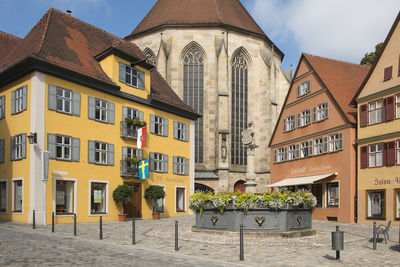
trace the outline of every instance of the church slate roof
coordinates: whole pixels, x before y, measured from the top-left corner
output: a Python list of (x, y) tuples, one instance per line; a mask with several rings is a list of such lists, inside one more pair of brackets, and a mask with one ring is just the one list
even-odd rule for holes
[[(132, 37), (168, 26), (193, 26), (210, 27), (210, 26), (227, 28), (254, 34), (266, 39), (269, 43), (273, 44), (247, 11), (239, 0), (158, 0), (151, 10), (133, 31), (125, 39)], [(283, 57), (283, 53), (275, 46), (278, 53)]]
[[(134, 44), (91, 25), (51, 7), (47, 12), (25, 37), (14, 44), (15, 45), (7, 48), (9, 52), (0, 66), (0, 79), (13, 69), (28, 62), (33, 61), (52, 66), (51, 68), (57, 67), (69, 73), (89, 78), (104, 85), (110, 90), (119, 91), (120, 88), (111, 80), (103, 70), (98, 59), (100, 55), (112, 50), (117, 52), (131, 59), (131, 62), (138, 61), (146, 67), (150, 69), (151, 65), (145, 63), (146, 58), (139, 48)], [(150, 95), (151, 99), (162, 102), (172, 107), (183, 110), (197, 116), (173, 91), (162, 77), (154, 69), (151, 73), (151, 91)]]

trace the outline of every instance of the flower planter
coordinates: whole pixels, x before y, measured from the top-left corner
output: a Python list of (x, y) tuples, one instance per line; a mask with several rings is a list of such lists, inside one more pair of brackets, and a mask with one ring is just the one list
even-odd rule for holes
[(153, 220), (159, 220), (160, 218), (160, 213), (152, 213), (152, 216)]
[(118, 214), (119, 221), (122, 222), (126, 221), (127, 214)]

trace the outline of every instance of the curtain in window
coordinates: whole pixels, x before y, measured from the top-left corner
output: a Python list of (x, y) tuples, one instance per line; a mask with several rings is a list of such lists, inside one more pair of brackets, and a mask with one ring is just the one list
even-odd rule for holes
[[(203, 112), (203, 105), (204, 75), (204, 67), (203, 58), (201, 53), (199, 49), (194, 46), (193, 45), (186, 53), (184, 57), (184, 89), (183, 87), (184, 102), (190, 106), (193, 110), (200, 114), (204, 113)], [(203, 163), (203, 118), (199, 118), (195, 123), (195, 163)]]

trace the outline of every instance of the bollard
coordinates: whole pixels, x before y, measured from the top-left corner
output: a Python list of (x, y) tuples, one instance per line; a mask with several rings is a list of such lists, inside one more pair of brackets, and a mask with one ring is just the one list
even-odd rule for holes
[(373, 226), (373, 250), (376, 250), (377, 248), (377, 243), (376, 245), (377, 239), (376, 241), (377, 236), (376, 238), (377, 232), (376, 225), (376, 221), (374, 221)]
[(178, 222), (176, 219), (175, 224), (175, 251), (176, 251), (180, 250), (178, 248)]
[(100, 231), (100, 235), (99, 239), (102, 240), (103, 239), (102, 224), (102, 216), (100, 216), (100, 222), (99, 220), (100, 224), (99, 222)]
[(52, 212), (52, 231), (54, 234), (54, 212)]
[(132, 245), (135, 245), (135, 218), (132, 218)]
[(344, 248), (344, 233), (343, 231), (339, 231), (339, 225), (336, 226), (336, 231), (331, 233), (332, 241), (332, 250), (336, 250), (336, 260), (340, 260), (340, 250), (343, 250)]
[(35, 210), (32, 211), (32, 217), (33, 215), (32, 220), (32, 228), (35, 229)]
[(244, 261), (244, 254), (243, 239), (243, 224), (241, 224), (240, 227), (240, 261)]
[(74, 214), (74, 236), (78, 235), (77, 234), (76, 221), (76, 214)]

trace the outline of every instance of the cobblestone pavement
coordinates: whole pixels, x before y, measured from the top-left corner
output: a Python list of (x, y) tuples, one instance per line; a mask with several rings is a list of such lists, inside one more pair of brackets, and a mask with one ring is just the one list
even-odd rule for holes
[[(136, 220), (136, 240), (137, 244), (133, 246), (131, 236), (132, 222), (103, 222), (103, 240), (99, 240), (99, 223), (81, 223), (77, 225), (77, 237), (73, 237), (73, 224), (56, 224), (55, 233), (51, 233), (51, 226), (39, 227), (34, 231), (30, 225), (25, 225), (6, 222), (0, 222), (0, 265), (65, 265), (108, 265), (112, 263), (133, 266), (139, 265), (158, 266), (167, 264), (175, 266), (335, 266), (400, 266), (399, 222), (392, 223), (388, 245), (383, 242), (377, 244), (377, 250), (372, 250), (372, 227), (368, 226), (351, 224), (340, 224), (340, 230), (345, 231), (345, 250), (341, 252), (341, 261), (335, 261), (335, 251), (331, 251), (331, 232), (335, 230), (336, 223), (317, 221), (313, 221), (313, 229), (317, 230), (317, 236), (298, 238), (245, 238), (244, 262), (239, 261), (239, 235), (220, 235), (192, 232), (191, 228), (194, 224), (194, 216), (162, 219), (158, 221), (148, 220)], [(174, 252), (174, 230), (175, 220), (179, 221), (179, 252)]]

